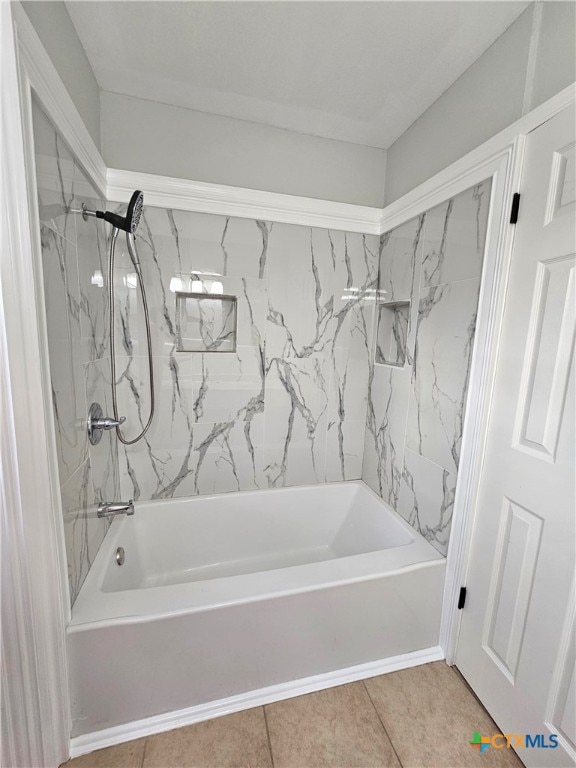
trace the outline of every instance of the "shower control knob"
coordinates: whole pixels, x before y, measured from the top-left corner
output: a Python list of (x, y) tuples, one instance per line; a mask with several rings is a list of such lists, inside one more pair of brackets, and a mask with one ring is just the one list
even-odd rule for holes
[(87, 431), (90, 443), (94, 446), (100, 442), (104, 430), (111, 430), (121, 425), (125, 421), (125, 417), (119, 417), (118, 420), (103, 415), (102, 409), (99, 403), (92, 403), (90, 407), (87, 423)]

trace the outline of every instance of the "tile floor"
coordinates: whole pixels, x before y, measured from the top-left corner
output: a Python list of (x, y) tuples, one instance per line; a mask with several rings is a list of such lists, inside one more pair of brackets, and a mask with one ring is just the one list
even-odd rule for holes
[(468, 744), (475, 730), (487, 735), (498, 732), (497, 727), (456, 670), (441, 661), (330, 689), (223, 717), (96, 752), (67, 762), (66, 768), (432, 768), (504, 767), (523, 768), (513, 751), (489, 749), (482, 755)]

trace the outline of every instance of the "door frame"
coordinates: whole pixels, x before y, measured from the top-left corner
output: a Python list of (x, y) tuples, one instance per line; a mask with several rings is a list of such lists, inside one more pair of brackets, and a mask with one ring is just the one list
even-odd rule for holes
[[(23, 9), (16, 3), (0, 3), (0, 61), (2, 112), (2, 218), (0, 266), (4, 289), (0, 296), (0, 417), (2, 424), (0, 469), (3, 485), (0, 500), (3, 545), (9, 537), (10, 547), (3, 548), (2, 690), (6, 721), (11, 725), (11, 737), (1, 748), (9, 766), (56, 766), (69, 755), (70, 715), (64, 631), (70, 615), (65, 552), (52, 413), (43, 296), (38, 288), (41, 269), (30, 110), (33, 91), (99, 189), (108, 197), (106, 166)], [(493, 138), (382, 211), (352, 206), (313, 201), (259, 192), (253, 203), (254, 190), (245, 190), (250, 207), (234, 215), (266, 217), (301, 216), (308, 226), (312, 209), (326, 225), (354, 219), (359, 230), (383, 233), (491, 175), (494, 179), (493, 202), (489, 216), (488, 239), (468, 397), (458, 486), (448, 558), (440, 643), (449, 663), (453, 663), (461, 614), (455, 609), (461, 584), (465, 584), (476, 495), (484, 447), (514, 228), (507, 223), (512, 194), (520, 189), (524, 136), (576, 100), (573, 84)], [(193, 185), (198, 197), (190, 204), (199, 211), (215, 203), (207, 197), (217, 195), (220, 207), (229, 205), (237, 212), (239, 190), (216, 185)], [(173, 195), (177, 180), (154, 176), (156, 195)], [(284, 205), (295, 205), (298, 211), (279, 211), (279, 197)]]

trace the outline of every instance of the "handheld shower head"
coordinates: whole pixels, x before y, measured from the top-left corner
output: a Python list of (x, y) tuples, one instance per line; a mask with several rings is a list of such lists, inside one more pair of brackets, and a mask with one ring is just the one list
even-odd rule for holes
[(139, 224), (143, 208), (143, 193), (137, 189), (131, 197), (127, 208), (126, 221), (130, 223), (130, 228), (125, 230), (131, 232), (131, 234), (135, 234)]
[(143, 207), (143, 193), (137, 189), (132, 195), (127, 208), (126, 216), (124, 217), (114, 213), (99, 211), (96, 212), (96, 217), (104, 220), (111, 224), (116, 228), (124, 231), (129, 234), (134, 235), (139, 224)]
[(112, 239), (115, 244), (119, 230), (125, 231), (126, 235), (127, 244), (129, 255), (139, 277), (141, 277), (141, 269), (135, 243), (135, 233), (139, 224), (143, 209), (143, 192), (137, 189), (132, 195), (128, 204), (127, 209), (126, 216), (123, 217), (117, 214), (109, 212), (89, 210), (84, 204), (81, 210), (77, 211), (70, 210), (70, 212), (81, 213), (86, 221), (90, 216), (105, 220), (113, 226)]

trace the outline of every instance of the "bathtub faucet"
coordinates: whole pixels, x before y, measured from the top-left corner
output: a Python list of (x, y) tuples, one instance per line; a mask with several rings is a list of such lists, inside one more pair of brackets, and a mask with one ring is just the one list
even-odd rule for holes
[(98, 505), (97, 512), (98, 518), (111, 517), (121, 514), (132, 515), (135, 513), (133, 500), (126, 502), (102, 502)]

